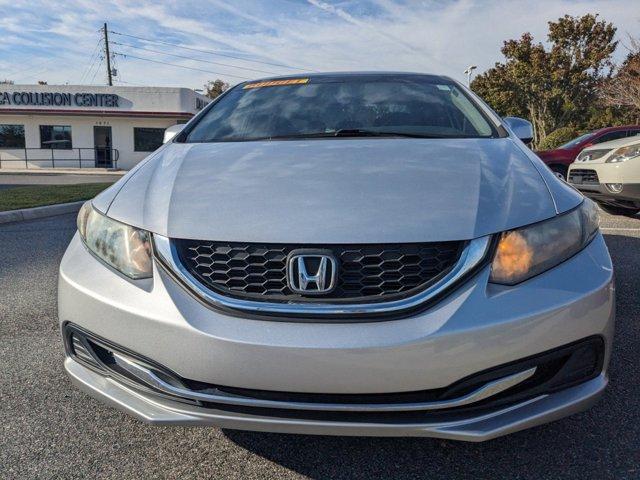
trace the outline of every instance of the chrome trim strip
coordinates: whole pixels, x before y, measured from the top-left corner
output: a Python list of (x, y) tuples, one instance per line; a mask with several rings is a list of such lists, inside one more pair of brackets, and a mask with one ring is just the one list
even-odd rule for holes
[(398, 404), (349, 404), (298, 402), (263, 400), (246, 397), (235, 396), (221, 392), (217, 394), (202, 393), (171, 385), (160, 378), (151, 370), (137, 363), (133, 360), (119, 353), (111, 352), (116, 364), (144, 384), (168, 395), (192, 400), (260, 408), (273, 408), (299, 410), (332, 411), (365, 412), (425, 411), (451, 408), (463, 406), (481, 401), (506, 390), (518, 384), (531, 377), (536, 371), (536, 367), (489, 382), (481, 387), (463, 396), (454, 399), (441, 401)]
[(411, 309), (418, 306), (444, 291), (450, 286), (476, 267), (485, 259), (489, 251), (491, 243), (490, 235), (471, 240), (461, 254), (460, 258), (454, 267), (442, 279), (414, 296), (393, 301), (363, 304), (333, 303), (308, 303), (296, 302), (280, 303), (244, 300), (222, 295), (202, 285), (196, 278), (192, 276), (179, 260), (174, 244), (169, 238), (153, 233), (154, 243), (154, 255), (197, 295), (206, 302), (219, 307), (258, 314), (263, 313), (288, 315), (292, 316), (301, 315), (351, 315), (386, 314), (400, 312)]

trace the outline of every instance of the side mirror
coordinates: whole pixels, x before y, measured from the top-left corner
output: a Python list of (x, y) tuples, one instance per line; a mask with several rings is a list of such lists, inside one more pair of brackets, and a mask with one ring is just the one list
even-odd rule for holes
[(517, 117), (504, 117), (503, 120), (504, 122), (515, 135), (527, 145), (531, 143), (534, 136), (532, 123), (524, 119)]
[(163, 141), (163, 143), (166, 143), (173, 139), (183, 128), (185, 124), (177, 124), (169, 127), (165, 129)]

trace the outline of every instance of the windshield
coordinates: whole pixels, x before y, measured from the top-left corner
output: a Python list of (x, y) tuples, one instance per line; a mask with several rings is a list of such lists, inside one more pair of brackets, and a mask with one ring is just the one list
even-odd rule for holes
[(182, 141), (191, 142), (212, 142), (307, 138), (376, 136), (400, 136), (434, 138), (472, 138), (497, 136), (496, 130), (479, 109), (455, 84), (437, 77), (414, 75), (400, 76), (378, 75), (317, 77), (249, 83), (237, 86), (217, 101), (201, 118)]
[(593, 132), (589, 132), (578, 137), (558, 147), (559, 148), (564, 149), (568, 149), (572, 148), (593, 135)]

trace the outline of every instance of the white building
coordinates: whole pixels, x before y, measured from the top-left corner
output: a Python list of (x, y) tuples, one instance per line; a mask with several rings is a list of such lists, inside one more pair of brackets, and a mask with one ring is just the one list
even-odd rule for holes
[(88, 168), (99, 167), (129, 169), (162, 144), (164, 129), (174, 124), (186, 122), (209, 102), (208, 98), (186, 88), (59, 85), (15, 85), (1, 84), (0, 89), (0, 168), (32, 168), (45, 167)]

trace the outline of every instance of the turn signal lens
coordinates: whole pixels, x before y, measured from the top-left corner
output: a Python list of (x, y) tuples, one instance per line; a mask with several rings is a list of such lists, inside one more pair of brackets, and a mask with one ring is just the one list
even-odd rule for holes
[(597, 208), (591, 200), (585, 199), (580, 206), (569, 212), (536, 224), (503, 233), (499, 241), (492, 264), (490, 282), (508, 285), (514, 285), (554, 267), (574, 255), (588, 244), (594, 236), (598, 228), (598, 219)]
[(531, 270), (533, 262), (534, 253), (523, 234), (517, 231), (511, 231), (503, 235), (498, 245), (492, 268), (492, 275), (496, 278), (501, 278), (506, 280), (510, 280), (521, 277)]
[(80, 235), (84, 240), (86, 234), (86, 230), (87, 220), (92, 210), (91, 201), (86, 201), (82, 206), (77, 217), (77, 228)]

